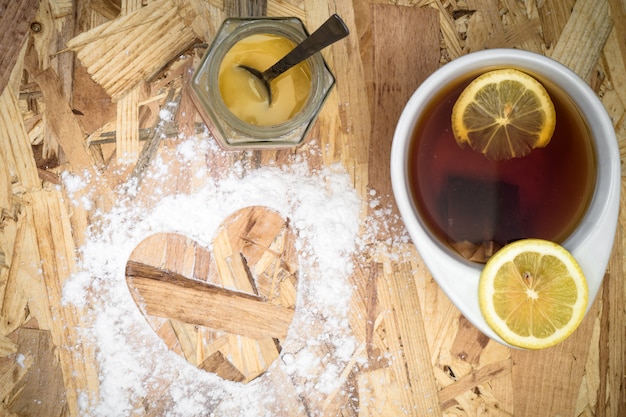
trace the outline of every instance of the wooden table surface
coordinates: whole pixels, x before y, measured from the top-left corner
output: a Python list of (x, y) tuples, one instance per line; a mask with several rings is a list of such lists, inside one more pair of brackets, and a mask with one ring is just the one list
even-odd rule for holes
[[(487, 338), (469, 323), (435, 284), (402, 227), (391, 194), (388, 159), (394, 125), (406, 100), (420, 83), (438, 67), (468, 52), (497, 47), (519, 48), (551, 56), (574, 70), (596, 91), (615, 125), (622, 162), (626, 157), (626, 4), (623, 0), (411, 0), (271, 0), (255, 2), (211, 0), (161, 0), (21, 1), (1, 0), (0, 5), (0, 220), (0, 416), (179, 415), (392, 416), (626, 416), (626, 189), (623, 175), (621, 209), (613, 253), (600, 291), (580, 328), (560, 345), (540, 351), (511, 350)], [(313, 324), (307, 331), (318, 335), (319, 349), (310, 351), (310, 374), (300, 377), (289, 374), (287, 363), (295, 358), (289, 322), (307, 314), (295, 295), (309, 271), (298, 269), (303, 229), (257, 203), (228, 220), (211, 247), (203, 247), (189, 237), (163, 232), (136, 246), (126, 267), (128, 287), (146, 321), (131, 330), (122, 318), (106, 325), (112, 337), (125, 336), (124, 356), (107, 353), (111, 341), (88, 336), (102, 330), (102, 311), (113, 307), (103, 294), (106, 284), (82, 259), (108, 214), (127, 203), (130, 197), (122, 192), (131, 180), (140, 183), (133, 204), (147, 214), (167, 195), (194, 195), (204, 184), (234, 175), (244, 179), (265, 167), (304, 165), (314, 177), (323, 167), (341, 171), (360, 200), (362, 220), (381, 227), (365, 232), (347, 278), (352, 294), (345, 318), (355, 347), (339, 359), (342, 348)], [(191, 103), (187, 86), (191, 75), (224, 17), (251, 14), (300, 17), (311, 30), (333, 13), (339, 14), (350, 28), (351, 36), (322, 52), (338, 80), (304, 146), (291, 150), (227, 152), (216, 147)], [(168, 353), (162, 352), (138, 371), (127, 362), (158, 338), (185, 360), (162, 366)], [(245, 397), (233, 400), (228, 411), (218, 393), (266, 387), (270, 400), (253, 413)], [(194, 367), (223, 378), (209, 386), (192, 384), (178, 397), (175, 384)], [(264, 293), (261, 274), (281, 274), (281, 298), (275, 302)], [(194, 136), (207, 144), (190, 164), (181, 159), (180, 147)], [(85, 302), (63, 301), (77, 276), (89, 283), (81, 293)], [(257, 369), (242, 368), (246, 355), (261, 355), (269, 362)], [(165, 179), (154, 175), (155, 164), (166, 164), (177, 173)], [(204, 278), (189, 279), (188, 264), (206, 266)], [(331, 390), (324, 389), (321, 379), (327, 370), (336, 370)], [(194, 393), (210, 399), (201, 411), (182, 404), (202, 403)], [(263, 264), (269, 255), (280, 257), (280, 268)], [(130, 372), (139, 384), (124, 386)], [(153, 335), (143, 339), (127, 335), (134, 332)], [(119, 370), (119, 384), (110, 385)]]

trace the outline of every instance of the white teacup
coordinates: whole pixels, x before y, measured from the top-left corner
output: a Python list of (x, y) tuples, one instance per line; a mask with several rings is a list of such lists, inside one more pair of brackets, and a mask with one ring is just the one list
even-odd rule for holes
[(415, 126), (428, 104), (447, 83), (469, 73), (478, 73), (501, 67), (513, 67), (527, 71), (548, 80), (567, 94), (579, 109), (589, 128), (596, 153), (597, 168), (595, 189), (586, 213), (572, 234), (564, 241), (560, 243), (574, 255), (588, 280), (590, 306), (596, 295), (602, 282), (613, 245), (619, 208), (621, 172), (618, 146), (612, 123), (599, 99), (586, 83), (570, 70), (556, 61), (541, 55), (516, 49), (493, 49), (468, 54), (443, 66), (431, 75), (414, 93), (404, 108), (395, 131), (391, 154), (391, 178), (396, 202), (409, 234), (434, 278), (443, 290), (459, 309), (464, 316), (486, 335), (502, 343), (502, 339), (487, 325), (480, 311), (478, 300), (478, 281), (483, 265), (464, 260), (435, 238), (422, 220), (411, 195), (408, 182), (408, 152)]

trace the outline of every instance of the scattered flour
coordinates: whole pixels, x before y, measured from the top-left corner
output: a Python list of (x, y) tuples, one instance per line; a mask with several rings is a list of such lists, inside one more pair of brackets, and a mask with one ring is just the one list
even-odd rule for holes
[(26, 368), (26, 363), (25, 365), (26, 357), (26, 356), (22, 354), (17, 354), (15, 362), (22, 368)]
[[(96, 346), (100, 376), (99, 399), (95, 405), (82, 396), (83, 415), (108, 417), (153, 414), (168, 416), (274, 416), (285, 401), (280, 399), (292, 395), (314, 404), (340, 387), (342, 373), (357, 350), (359, 342), (353, 336), (348, 321), (348, 311), (353, 289), (348, 280), (354, 269), (353, 256), (363, 249), (361, 238), (365, 227), (373, 236), (380, 226), (375, 218), (361, 223), (363, 204), (352, 185), (349, 176), (340, 165), (312, 171), (303, 157), (287, 167), (270, 166), (248, 171), (236, 164), (229, 168), (229, 174), (220, 180), (212, 180), (208, 168), (199, 169), (194, 176), (203, 179), (204, 186), (188, 194), (168, 194), (158, 189), (150, 190), (157, 202), (153, 209), (137, 206), (133, 197), (139, 192), (132, 184), (126, 184), (118, 190), (119, 203), (109, 212), (100, 214), (80, 252), (79, 268), (64, 287), (64, 301), (88, 310), (87, 326), (83, 330), (85, 338)], [(149, 235), (161, 232), (175, 232), (189, 237), (209, 247), (221, 223), (233, 212), (254, 205), (270, 207), (289, 219), (296, 234), (299, 265), (298, 296), (295, 315), (279, 359), (274, 362), (265, 374), (246, 385), (224, 380), (215, 375), (196, 368), (171, 351), (150, 327), (132, 300), (125, 279), (125, 265), (134, 248)], [(175, 150), (178, 160), (187, 163), (204, 161), (210, 139), (202, 135), (182, 140)], [(90, 205), (84, 201), (86, 182), (76, 176), (64, 176), (64, 186), (70, 198), (75, 191), (81, 198), (73, 204)], [(157, 158), (150, 175), (158, 177), (175, 175), (167, 163)], [(291, 380), (295, 388), (290, 392), (279, 383), (281, 375)], [(323, 412), (308, 409), (308, 413), (313, 416)]]

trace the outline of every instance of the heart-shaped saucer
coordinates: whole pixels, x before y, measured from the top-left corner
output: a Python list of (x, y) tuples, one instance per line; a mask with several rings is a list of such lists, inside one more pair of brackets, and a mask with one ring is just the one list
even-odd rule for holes
[(170, 349), (182, 356), (193, 365), (232, 381), (246, 383), (263, 374), (278, 356), (294, 315), (297, 290), (297, 255), (294, 244), (295, 238), (288, 221), (275, 211), (265, 207), (253, 206), (237, 211), (223, 222), (209, 249), (187, 237), (172, 233), (155, 234), (145, 239), (133, 250), (126, 267), (126, 280), (132, 297), (149, 324)]

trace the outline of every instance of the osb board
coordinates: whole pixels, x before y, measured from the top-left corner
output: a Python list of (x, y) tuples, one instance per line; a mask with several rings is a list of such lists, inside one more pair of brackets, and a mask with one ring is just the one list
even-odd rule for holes
[[(36, 18), (41, 26), (31, 26), (32, 48), (13, 51), (15, 64), (0, 102), (2, 125), (0, 145), (0, 345), (0, 415), (40, 415), (42, 397), (53, 415), (81, 415), (81, 401), (92, 401), (99, 395), (98, 366), (92, 346), (80, 345), (81, 313), (61, 302), (63, 284), (75, 266), (74, 257), (97, 210), (107, 210), (118, 197), (109, 191), (117, 184), (141, 173), (118, 163), (115, 135), (105, 144), (103, 133), (133, 125), (140, 129), (136, 137), (148, 136), (159, 119), (159, 110), (171, 85), (179, 92), (198, 58), (198, 50), (169, 51), (162, 56), (162, 69), (121, 105), (103, 99), (106, 90), (85, 76), (85, 68), (61, 51), (69, 37), (97, 28), (121, 27), (133, 19), (134, 3), (122, 1), (124, 19), (115, 0), (76, 4), (75, 14), (66, 12), (68, 2), (44, 1)], [(626, 215), (621, 211), (614, 250), (602, 289), (580, 329), (562, 344), (540, 352), (513, 351), (487, 339), (465, 320), (435, 284), (412, 246), (399, 248), (395, 258), (379, 253), (373, 241), (370, 262), (358, 265), (353, 276), (356, 297), (351, 304), (353, 331), (364, 343), (360, 358), (345, 373), (345, 390), (309, 403), (309, 415), (385, 415), (526, 416), (549, 415), (578, 416), (626, 416), (626, 392), (623, 381), (626, 347), (625, 287)], [(433, 68), (470, 51), (496, 47), (515, 47), (546, 54), (573, 68), (597, 92), (615, 124), (622, 160), (626, 157), (626, 40), (624, 3), (618, 0), (547, 0), (543, 2), (503, 0), (339, 1), (267, 1), (267, 14), (301, 16), (310, 28), (318, 26), (331, 12), (339, 13), (351, 29), (352, 36), (323, 52), (339, 81), (311, 135), (318, 138), (320, 153), (313, 153), (308, 146), (292, 151), (213, 154), (207, 159), (214, 175), (226, 175), (233, 163), (243, 161), (248, 168), (292, 161), (294, 153), (314, 167), (340, 162), (352, 177), (354, 187), (366, 202), (371, 188), (389, 202), (390, 186), (384, 174), (394, 117), (401, 102), (385, 94), (391, 90), (405, 97)], [(220, 1), (189, 1), (182, 21), (200, 42), (209, 42), (218, 25), (235, 7)], [(92, 185), (97, 196), (94, 208), (71, 205), (57, 177), (64, 169), (76, 173), (86, 170), (99, 170), (104, 182)], [(184, 93), (179, 106), (178, 130), (193, 133), (198, 119)], [(197, 186), (190, 168), (181, 163), (181, 175), (168, 183), (169, 190), (187, 192)], [(158, 151), (163, 159), (176, 146), (175, 134)], [(421, 72), (408, 74), (405, 65), (413, 59), (421, 65)], [(299, 414), (298, 396), (292, 394), (293, 415)], [(396, 359), (389, 362), (378, 359), (382, 350)], [(177, 1), (160, 1), (156, 5), (179, 5)], [(135, 62), (156, 68), (157, 61)], [(90, 142), (103, 144), (85, 148), (85, 135)], [(50, 362), (52, 348), (59, 363)], [(50, 380), (36, 389), (28, 385)], [(103, 39), (88, 37), (94, 46)], [(403, 31), (401, 21), (414, 25)], [(390, 33), (399, 41), (387, 42)], [(431, 29), (438, 37), (427, 37)], [(403, 226), (390, 218), (395, 227)]]

